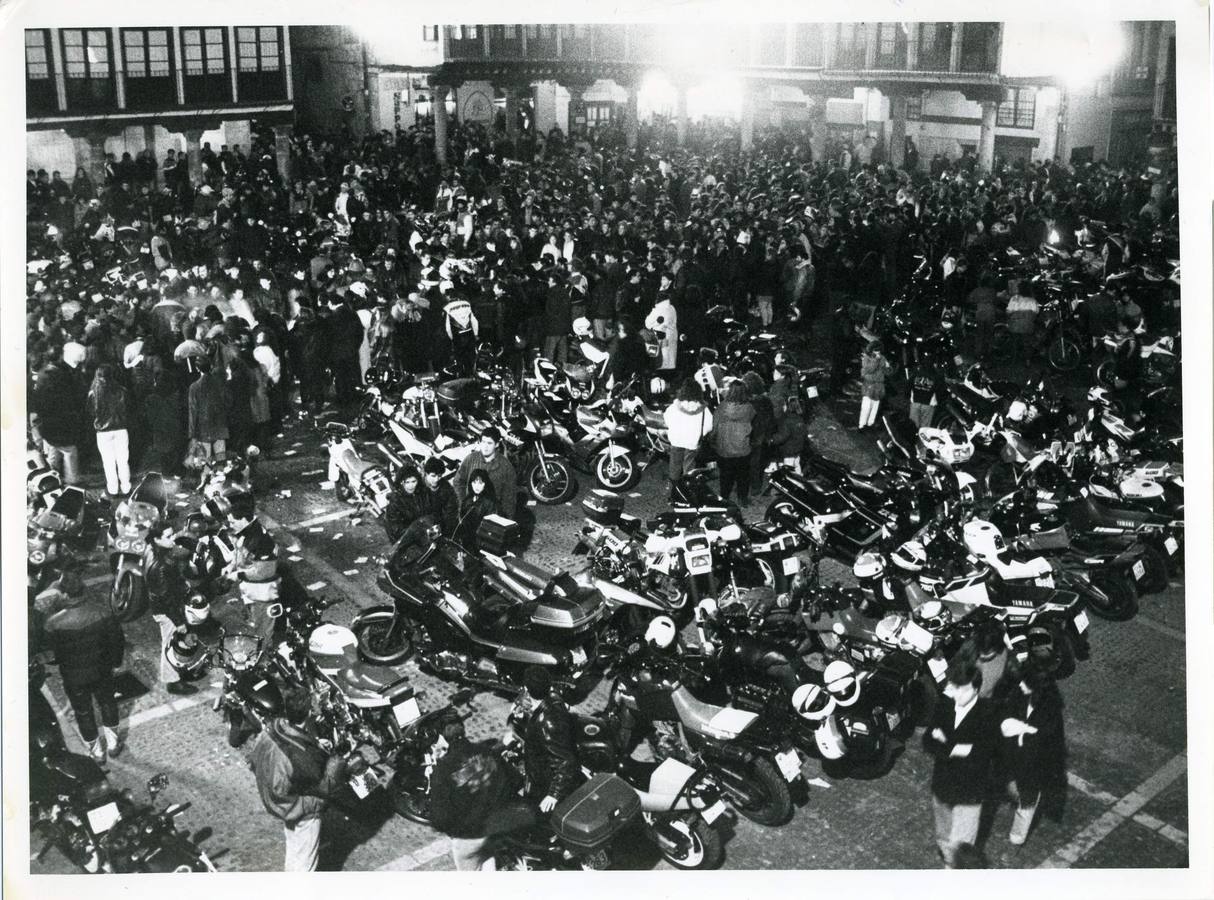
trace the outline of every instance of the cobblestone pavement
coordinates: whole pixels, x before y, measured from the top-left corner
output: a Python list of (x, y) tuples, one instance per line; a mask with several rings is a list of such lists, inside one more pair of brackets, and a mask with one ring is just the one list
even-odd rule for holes
[[(1071, 788), (1060, 820), (1042, 819), (1027, 844), (1017, 852), (1005, 839), (1012, 812), (1006, 805), (995, 814), (984, 848), (995, 867), (1079, 866), (1164, 867), (1187, 863), (1184, 585), (1175, 582), (1164, 594), (1144, 598), (1141, 614), (1128, 623), (1092, 622), (1092, 659), (1064, 684)], [(183, 828), (213, 828), (208, 848), (229, 848), (218, 864), (225, 870), (256, 871), (281, 869), (283, 835), (261, 807), (243, 751), (229, 749), (219, 714), (211, 710), (214, 685), (191, 697), (169, 696), (157, 682), (157, 630), (149, 618), (127, 626), (128, 669), (148, 691), (122, 705), (129, 749), (108, 767), (116, 782), (140, 790), (150, 775), (163, 771), (171, 777), (166, 799), (193, 803), (181, 820)], [(888, 776), (874, 782), (829, 779), (810, 761), (805, 772), (815, 782), (791, 824), (773, 831), (740, 819), (727, 841), (727, 868), (935, 868), (929, 789), (930, 762), (915, 737)], [(329, 491), (320, 488), (325, 461), (313, 430), (298, 423), (288, 427), (262, 468), (259, 508), (307, 587), (340, 599), (328, 618), (346, 624), (359, 608), (381, 600), (375, 584), (376, 556), (388, 547), (379, 524), (359, 520)], [(328, 811), (323, 830), (321, 868), (352, 870), (451, 869), (445, 838), (399, 817), (373, 798), (356, 809)], [(527, 557), (551, 567), (577, 568), (581, 561), (570, 552), (581, 524), (580, 495), (564, 506), (536, 509), (538, 524)], [(843, 399), (834, 410), (820, 409), (812, 424), (814, 438), (824, 451), (862, 470), (878, 462), (871, 440), (837, 424), (855, 419), (851, 402)], [(504, 698), (482, 692), (471, 701), (475, 737), (501, 733), (508, 705)], [(411, 663), (402, 667), (417, 689), (423, 710), (443, 703), (456, 687), (422, 673)], [(629, 511), (649, 515), (664, 499), (662, 474), (651, 470), (628, 500)], [(640, 849), (624, 861), (634, 868), (662, 867), (655, 855)], [(33, 867), (35, 872), (71, 871), (53, 852)], [(101, 560), (89, 570), (95, 590), (107, 590)], [(850, 581), (850, 571), (827, 561), (823, 576)], [(66, 706), (56, 676), (48, 682), (57, 706)], [(749, 513), (761, 518), (768, 500), (756, 497)], [(589, 708), (605, 701), (602, 685), (585, 702)], [(234, 603), (217, 613), (224, 618), (237, 614)], [(69, 740), (80, 741), (73, 726), (68, 725)]]

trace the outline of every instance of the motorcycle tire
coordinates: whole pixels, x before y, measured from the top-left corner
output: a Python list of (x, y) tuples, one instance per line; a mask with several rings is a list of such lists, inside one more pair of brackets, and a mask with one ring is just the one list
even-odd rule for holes
[(1169, 558), (1156, 547), (1146, 544), (1143, 548), (1142, 560), (1145, 565), (1145, 573), (1143, 578), (1137, 582), (1138, 594), (1153, 594), (1166, 590), (1169, 585)]
[(388, 612), (369, 615), (352, 626), (357, 642), (357, 647), (360, 657), (372, 664), (384, 666), (395, 666), (405, 661), (413, 651), (413, 643), (407, 633), (401, 635), (399, 643), (389, 647), (383, 647), (383, 640), (391, 626), (392, 613)]
[[(793, 817), (793, 804), (789, 785), (772, 761), (764, 758), (758, 758), (748, 765), (737, 763), (719, 763), (720, 768), (730, 772), (735, 779), (747, 785), (747, 793), (752, 795), (750, 800), (732, 795), (732, 803), (741, 814), (756, 824), (771, 827), (786, 824)], [(726, 790), (732, 794), (728, 785), (730, 778), (725, 778)]]
[(113, 614), (119, 621), (125, 623), (134, 621), (146, 612), (148, 605), (146, 582), (142, 576), (131, 571), (124, 571), (119, 576), (111, 591), (110, 602)]
[(895, 743), (889, 735), (884, 735), (881, 739), (878, 749), (869, 756), (854, 759), (849, 755), (830, 766), (824, 764), (823, 769), (832, 775), (832, 770), (837, 769), (840, 776), (863, 781), (874, 780), (883, 777), (891, 770), (896, 759)]
[(678, 831), (677, 837), (685, 844), (685, 850), (681, 853), (677, 851), (661, 849), (660, 853), (665, 860), (677, 868), (687, 870), (714, 870), (719, 868), (724, 860), (724, 847), (721, 834), (701, 817), (697, 815), (690, 823), (681, 818), (658, 823), (649, 827), (654, 830)]
[(640, 476), (640, 470), (632, 456), (628, 454), (613, 458), (604, 453), (597, 458), (594, 468), (595, 477), (598, 484), (602, 487), (613, 492), (621, 492), (633, 486)]
[(1078, 343), (1067, 334), (1060, 334), (1051, 339), (1047, 352), (1047, 358), (1051, 366), (1058, 371), (1069, 372), (1075, 370), (1079, 365), (1082, 359), (1082, 352)]
[(1127, 621), (1137, 614), (1139, 606), (1136, 590), (1125, 574), (1114, 572), (1097, 572), (1090, 578), (1090, 586), (1096, 590), (1084, 594), (1086, 608), (1097, 617), (1111, 621)]
[(1098, 365), (1096, 370), (1095, 377), (1096, 384), (1110, 390), (1114, 388), (1116, 379), (1116, 375), (1114, 365), (1111, 361), (1105, 361)]
[(344, 472), (339, 476), (335, 486), (335, 491), (338, 499), (344, 502), (348, 502), (352, 501), (354, 496)]
[(407, 820), (431, 827), (433, 822), (430, 806), (430, 799), (428, 793), (423, 790), (412, 790), (398, 778), (394, 778), (389, 786), (389, 797), (393, 808), (396, 813)]
[(551, 458), (545, 461), (549, 475), (545, 475), (544, 468), (538, 459), (528, 469), (525, 480), (529, 495), (538, 503), (546, 505), (554, 505), (568, 501), (577, 491), (578, 483), (568, 464), (563, 459)]
[(1047, 667), (1052, 670), (1054, 678), (1060, 680), (1068, 678), (1075, 673), (1076, 665), (1076, 654), (1071, 638), (1066, 632), (1059, 629), (1054, 631), (1053, 638), (1054, 649)]

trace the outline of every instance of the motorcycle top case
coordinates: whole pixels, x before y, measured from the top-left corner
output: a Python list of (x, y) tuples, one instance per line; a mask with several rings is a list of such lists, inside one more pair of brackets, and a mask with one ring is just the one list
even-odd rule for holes
[(559, 803), (551, 814), (551, 826), (556, 834), (568, 847), (588, 853), (605, 847), (614, 836), (638, 818), (641, 812), (641, 796), (625, 781), (612, 773), (601, 773), (592, 776), (587, 782)]
[(464, 408), (472, 405), (481, 397), (482, 391), (481, 383), (477, 379), (471, 378), (459, 378), (446, 381), (439, 385), (435, 391), (436, 398), (440, 403), (458, 408)]
[(520, 536), (520, 527), (517, 522), (495, 514), (491, 514), (484, 517), (478, 526), (476, 536), (478, 548), (489, 553), (500, 556), (517, 544)]
[(881, 703), (892, 703), (918, 675), (922, 665), (921, 659), (908, 651), (899, 649), (888, 652), (878, 661), (869, 678), (865, 690), (871, 692), (875, 701)]
[(600, 489), (595, 489), (586, 496), (582, 503), (583, 508), (589, 518), (597, 524), (608, 526), (615, 525), (619, 520), (625, 504), (625, 498), (621, 495)]

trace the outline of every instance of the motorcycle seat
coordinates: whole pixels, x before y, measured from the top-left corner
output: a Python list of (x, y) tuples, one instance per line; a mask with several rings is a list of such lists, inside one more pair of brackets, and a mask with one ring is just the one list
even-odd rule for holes
[(359, 481), (367, 471), (377, 467), (376, 463), (363, 459), (354, 448), (348, 447), (343, 450), (340, 456), (340, 462), (342, 467), (349, 475), (352, 480)]
[(1132, 530), (1148, 524), (1166, 524), (1168, 517), (1127, 508), (1107, 506), (1088, 496), (1073, 504), (1069, 511), (1072, 522), (1081, 530), (1096, 527), (1108, 527)]
[(719, 706), (701, 701), (694, 697), (687, 688), (680, 686), (671, 693), (673, 704), (682, 724), (696, 732), (724, 739), (734, 738), (741, 734), (759, 715), (730, 706)]

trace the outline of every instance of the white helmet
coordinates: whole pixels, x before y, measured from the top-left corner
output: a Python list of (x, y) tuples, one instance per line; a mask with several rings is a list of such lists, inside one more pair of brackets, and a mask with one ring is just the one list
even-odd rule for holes
[(668, 385), (665, 379), (658, 376), (654, 376), (649, 383), (650, 394), (657, 395), (666, 392)]
[[(710, 620), (715, 619), (719, 609), (717, 601), (711, 597), (706, 597), (699, 602), (696, 607), (698, 618), (702, 620)], [(658, 617), (662, 619), (667, 617)]]
[(833, 696), (827, 691), (815, 684), (802, 684), (795, 689), (791, 699), (792, 705), (797, 714), (810, 722), (820, 722), (829, 717), (834, 711), (837, 704)]
[(677, 628), (673, 620), (667, 616), (657, 616), (650, 622), (645, 634), (645, 640), (659, 649), (667, 649), (673, 644), (677, 635)]
[(923, 544), (915, 540), (910, 540), (899, 546), (891, 556), (892, 561), (898, 568), (912, 573), (921, 571), (927, 565), (927, 554)]
[(579, 317), (572, 322), (573, 333), (580, 338), (588, 338), (592, 336), (592, 329), (590, 320), (585, 317)]
[(881, 577), (885, 570), (884, 562), (879, 554), (871, 552), (865, 552), (858, 555), (853, 566), (853, 574), (858, 580)]
[(915, 621), (930, 632), (937, 634), (950, 626), (953, 621), (953, 616), (950, 610), (939, 600), (929, 600), (917, 608), (913, 615)]
[(824, 683), (826, 688), (840, 706), (851, 706), (859, 696), (860, 688), (860, 683), (853, 666), (846, 661), (836, 660), (828, 665), (823, 674)]

